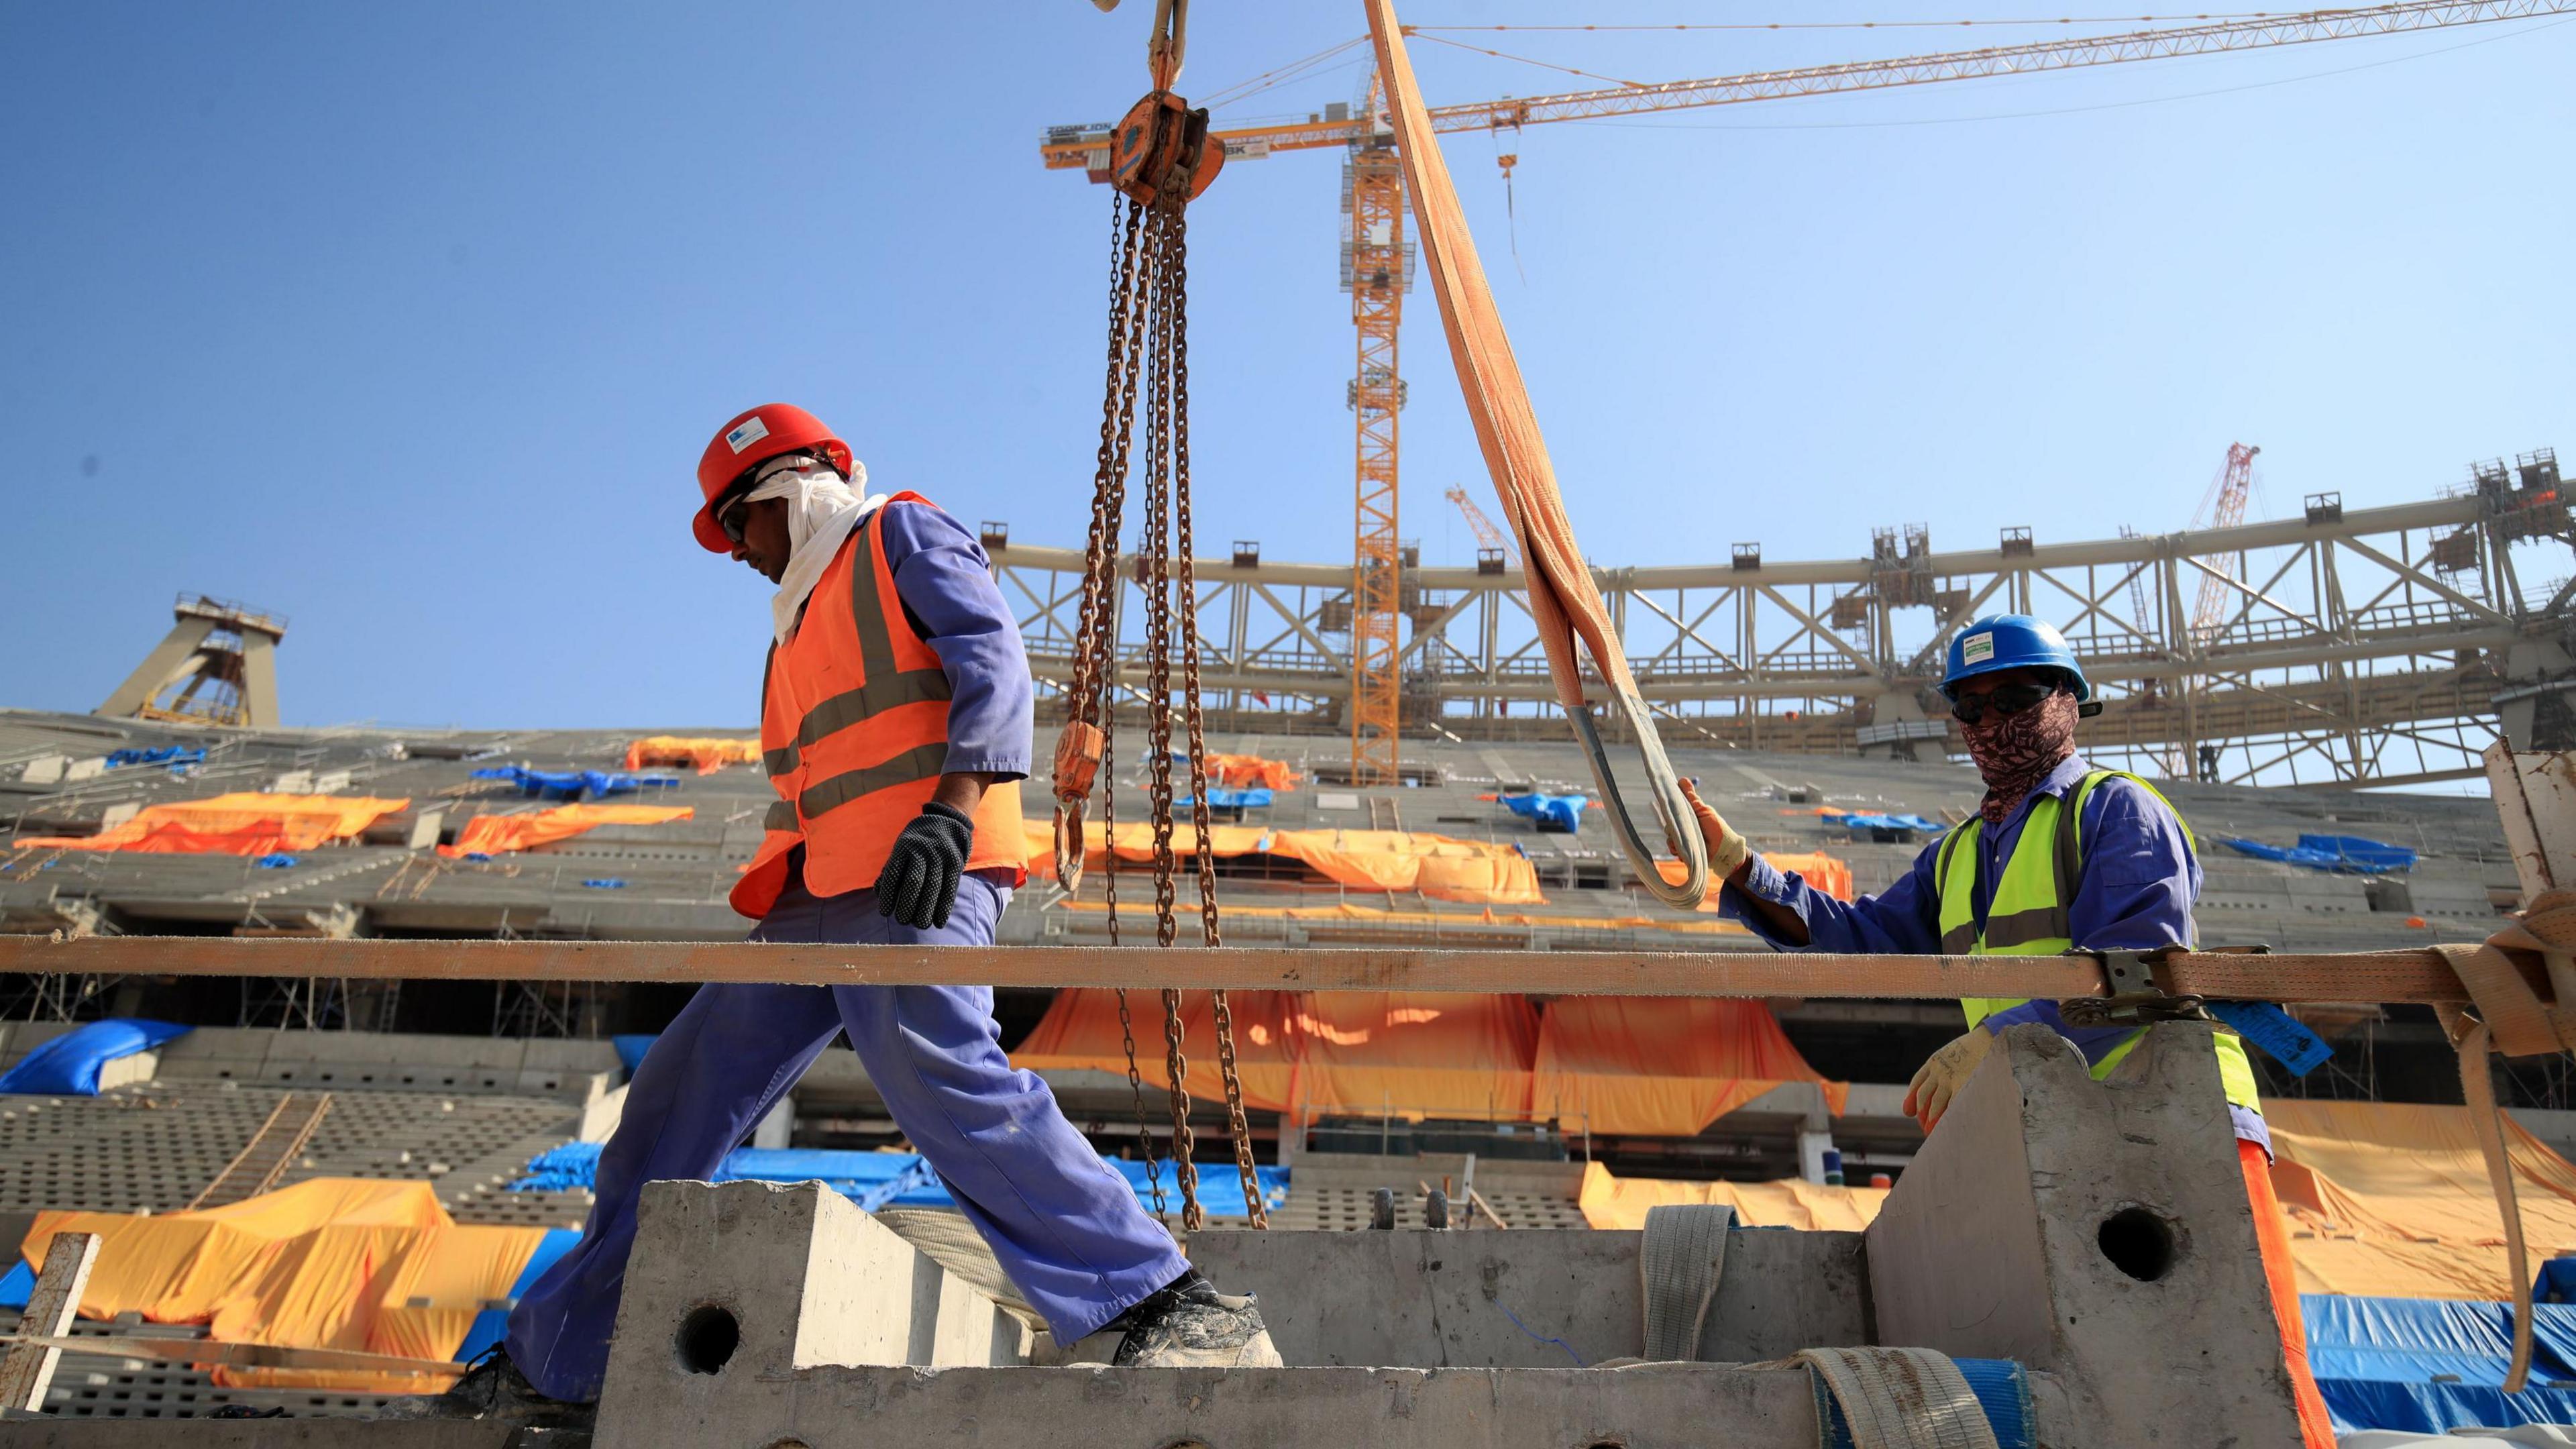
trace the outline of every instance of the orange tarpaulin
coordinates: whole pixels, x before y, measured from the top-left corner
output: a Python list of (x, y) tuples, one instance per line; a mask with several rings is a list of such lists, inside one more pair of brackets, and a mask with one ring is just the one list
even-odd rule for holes
[[(1758, 1002), (1650, 1002), (1623, 998), (1558, 998), (1540, 1015), (1525, 997), (1441, 993), (1233, 992), (1241, 1080), (1247, 1104), (1267, 1111), (1577, 1122), (1588, 1109), (1591, 1130), (1694, 1136), (1718, 1115), (1785, 1080), (1821, 1081)], [(1112, 991), (1076, 988), (1058, 993), (1044, 1018), (1012, 1055), (1015, 1064), (1035, 1070), (1094, 1069), (1123, 1074), (1127, 1065)], [(1195, 1096), (1214, 1097), (1219, 1090), (1205, 993), (1184, 995), (1188, 1088)], [(1165, 1080), (1160, 993), (1130, 992), (1138, 1061), (1149, 1082)], [(1841, 1111), (1847, 1086), (1822, 1082), (1832, 1111)]]
[[(1010, 1057), (1016, 1066), (1034, 1070), (1094, 1069), (1123, 1075), (1127, 1064), (1114, 990), (1071, 989), (1058, 992), (1047, 1013)], [(1298, 993), (1237, 990), (1228, 994), (1234, 1024), (1239, 1080), (1247, 1107), (1286, 1112), (1293, 1100), (1295, 1065), (1292, 1022)], [(1195, 1099), (1222, 1099), (1210, 995), (1202, 991), (1183, 995), (1185, 1086)], [(1147, 1093), (1156, 1094), (1168, 1080), (1163, 1006), (1159, 991), (1131, 990), (1128, 995), (1137, 1060)]]
[(757, 763), (762, 756), (757, 739), (657, 736), (631, 741), (623, 768), (630, 772), (653, 766), (689, 765), (700, 775), (713, 774), (729, 764)]
[(1219, 788), (1266, 788), (1281, 792), (1293, 791), (1302, 778), (1288, 762), (1270, 759), (1254, 754), (1232, 754), (1214, 753), (1204, 756), (1210, 785)]
[(409, 807), (410, 799), (272, 794), (241, 792), (195, 801), (150, 805), (121, 825), (88, 837), (22, 838), (14, 843), (21, 848), (44, 847), (153, 853), (211, 853), (254, 855), (309, 849), (329, 841), (357, 835), (383, 817)]
[[(214, 1341), (347, 1350), (436, 1360), (453, 1355), (485, 1301), (507, 1295), (544, 1236), (543, 1228), (457, 1225), (425, 1182), (315, 1179), (225, 1207), (153, 1215), (41, 1212), (20, 1248), (25, 1261), (36, 1266), (57, 1231), (90, 1232), (104, 1240), (78, 1312), (103, 1320), (128, 1311), (158, 1323), (204, 1323)], [(217, 1367), (214, 1381), (227, 1386), (304, 1386), (378, 1392), (430, 1392), (444, 1386), (444, 1378), (370, 1372)]]
[[(2494, 1300), (2511, 1297), (2513, 1286), (2503, 1245), (2502, 1222), (2465, 1107), (2274, 1099), (2264, 1104), (2275, 1147), (2274, 1186), (2289, 1222), (2302, 1292)], [(2508, 1117), (2503, 1124), (2526, 1233), (2537, 1258), (2576, 1253), (2576, 1167)]]
[[(1248, 1107), (1312, 1113), (1524, 1119), (1528, 1114), (1530, 1058), (1535, 1046), (1535, 1013), (1523, 997), (1366, 992), (1234, 992), (1228, 997), (1235, 1017), (1239, 1076)], [(1059, 991), (1046, 1016), (1011, 1056), (1015, 1064), (1033, 1070), (1080, 1068), (1125, 1073), (1126, 1056), (1117, 1021), (1114, 991), (1094, 989)], [(1186, 1085), (1194, 1096), (1214, 1099), (1220, 1092), (1207, 994), (1184, 994)], [(1149, 1085), (1167, 1081), (1160, 993), (1130, 991), (1138, 1063)]]
[(439, 847), (439, 854), (450, 857), (518, 851), (578, 835), (602, 825), (649, 825), (689, 819), (694, 813), (691, 807), (571, 804), (518, 814), (474, 816), (460, 831), (454, 845)]
[[(1849, 901), (1854, 898), (1854, 881), (1848, 862), (1822, 852), (1799, 854), (1765, 852), (1763, 858), (1778, 871), (1798, 873), (1810, 887), (1838, 900)], [(1658, 861), (1658, 869), (1667, 882), (1678, 885), (1686, 878), (1686, 867), (1679, 861)], [(1696, 909), (1701, 912), (1715, 913), (1721, 909), (1720, 892), (1714, 884)]]
[(1843, 1113), (1849, 1084), (1825, 1081), (1788, 1040), (1771, 1011), (1759, 1002), (1707, 998), (1675, 999), (1571, 995), (1551, 1001), (1542, 1020), (1535, 1061), (1534, 1116), (1587, 1127), (1590, 1132), (1688, 1136), (1785, 1081), (1819, 1082), (1831, 1114)]
[(1782, 1227), (1806, 1230), (1857, 1231), (1865, 1228), (1883, 1206), (1890, 1189), (1826, 1186), (1793, 1179), (1760, 1182), (1692, 1181), (1616, 1177), (1598, 1162), (1587, 1164), (1578, 1206), (1594, 1229), (1642, 1230), (1648, 1208), (1674, 1203), (1733, 1205), (1738, 1223), (1748, 1227)]
[[(1532, 863), (1511, 846), (1416, 832), (1364, 830), (1275, 830), (1259, 826), (1216, 826), (1210, 830), (1211, 852), (1220, 857), (1267, 855), (1300, 862), (1325, 880), (1370, 891), (1417, 892), (1434, 899), (1493, 904), (1544, 904)], [(1154, 854), (1151, 827), (1143, 822), (1124, 822), (1117, 827), (1116, 850), (1121, 862), (1149, 862)], [(1053, 831), (1049, 821), (1025, 821), (1032, 874), (1052, 873)], [(1108, 836), (1101, 822), (1085, 824), (1086, 869), (1100, 869), (1106, 860)], [(1195, 831), (1185, 824), (1174, 832), (1172, 846), (1185, 857), (1195, 848)]]

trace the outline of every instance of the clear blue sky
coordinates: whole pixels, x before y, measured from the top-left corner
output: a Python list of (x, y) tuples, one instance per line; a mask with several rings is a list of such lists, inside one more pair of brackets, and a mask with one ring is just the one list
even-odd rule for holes
[[(1114, 118), (1143, 88), (1144, 0), (1104, 17), (1087, 5), (132, 4), (0, 5), (0, 376), (11, 604), (0, 703), (88, 709), (166, 627), (174, 591), (236, 596), (293, 616), (280, 667), (289, 722), (752, 725), (768, 587), (688, 541), (694, 459), (717, 422), (756, 401), (799, 400), (839, 425), (882, 486), (914, 488), (1031, 543), (1079, 540), (1098, 408), (1108, 193), (1036, 165), (1044, 125)], [(2272, 505), (2334, 487), (2354, 506), (2424, 497), (2475, 458), (2576, 441), (2569, 137), (2576, 134), (2576, 24), (2529, 23), (2101, 71), (1531, 130), (1518, 139), (1517, 274), (1489, 138), (1453, 137), (1448, 149), (1590, 555), (1612, 564), (1705, 560), (1754, 538), (1775, 558), (1865, 553), (1869, 524), (1929, 520), (1937, 546), (1979, 544), (2010, 523), (2058, 540), (2183, 525), (2231, 439), (2261, 443)], [(1195, 430), (1202, 539), (1259, 538), (1271, 558), (1348, 557), (1350, 328), (1335, 282), (1337, 154), (1238, 164), (1192, 213)], [(2029, 38), (2001, 29), (1490, 36), (1481, 42), (1616, 77), (1661, 79)], [(1407, 329), (1406, 527), (1433, 560), (1465, 560), (1472, 542), (1439, 492), (1482, 477), (1425, 292)], [(1183, 90), (1203, 94), (1362, 32), (1359, 5), (1200, 2)], [(1890, 0), (1572, 5), (1416, 0), (1410, 22), (1984, 18), (2037, 8)], [(1563, 75), (1417, 42), (1424, 89), (1435, 103), (1582, 86)], [(1256, 97), (1221, 120), (1318, 109), (1360, 84), (1356, 64)]]

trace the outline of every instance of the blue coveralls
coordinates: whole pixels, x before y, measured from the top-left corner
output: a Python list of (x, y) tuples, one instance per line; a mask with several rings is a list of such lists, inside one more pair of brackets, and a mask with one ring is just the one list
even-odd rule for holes
[[(511, 1313), (506, 1343), (512, 1362), (548, 1397), (587, 1402), (598, 1397), (645, 1181), (705, 1179), (843, 1030), (898, 1126), (945, 1181), (1015, 1284), (1063, 1344), (1085, 1336), (1189, 1268), (1172, 1239), (1062, 1115), (1044, 1082), (1007, 1062), (984, 987), (841, 987), (709, 984), (700, 989), (635, 1070), (620, 1123), (600, 1157), (595, 1200), (580, 1242), (540, 1278)], [(1031, 752), (1032, 691), (1020, 637), (978, 542), (944, 512), (910, 504), (886, 510), (884, 542), (899, 596), (951, 679), (949, 770), (1025, 775)], [(795, 879), (750, 938), (760, 941), (895, 944), (990, 944), (1012, 891), (1005, 871), (967, 876), (946, 928), (913, 929), (878, 914), (873, 890), (817, 899)]]
[[(2153, 793), (2115, 776), (2100, 783), (2086, 799), (2081, 828), (2085, 856), (2068, 909), (2072, 940), (2087, 950), (2147, 950), (2193, 942), (2193, 910), (2203, 875), (2181, 822)], [(1940, 954), (1938, 840), (1921, 851), (1909, 872), (1882, 893), (1845, 904), (1754, 855), (1741, 892), (1730, 884), (1721, 896), (1721, 913), (1740, 921), (1778, 949), (1859, 954)], [(2006, 815), (2001, 829), (1981, 830), (1972, 910), (1982, 930), (1992, 895), (2038, 797), (2069, 798), (2091, 767), (2079, 756), (2062, 762)], [(2024, 1021), (2045, 1024), (2070, 1040), (2089, 1061), (2098, 1061), (2131, 1033), (2129, 1027), (2076, 1028), (2064, 1021), (2053, 1001), (2034, 1001), (1985, 1018), (1979, 1025), (1993, 1034)], [(1803, 948), (1780, 940), (1742, 902), (1742, 893), (1785, 907), (1805, 921), (1811, 939)], [(2271, 1149), (2268, 1131), (2260, 1114), (2230, 1105), (2237, 1137)]]

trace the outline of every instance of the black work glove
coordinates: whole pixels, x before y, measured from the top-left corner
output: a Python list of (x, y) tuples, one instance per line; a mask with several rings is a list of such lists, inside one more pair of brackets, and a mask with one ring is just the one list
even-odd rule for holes
[(875, 885), (881, 914), (916, 929), (943, 928), (948, 924), (973, 837), (973, 823), (969, 815), (932, 800), (900, 833)]

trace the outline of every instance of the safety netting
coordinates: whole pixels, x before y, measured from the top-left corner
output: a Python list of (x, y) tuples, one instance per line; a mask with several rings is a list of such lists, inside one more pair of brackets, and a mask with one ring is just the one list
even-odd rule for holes
[[(549, 1231), (543, 1228), (456, 1224), (428, 1183), (318, 1178), (221, 1208), (140, 1215), (56, 1211), (39, 1213), (19, 1249), (26, 1264), (40, 1264), (53, 1235), (64, 1231), (100, 1234), (101, 1249), (79, 1305), (80, 1317), (103, 1320), (131, 1312), (152, 1323), (203, 1324), (215, 1342), (342, 1350), (450, 1361), (489, 1302), (510, 1295)], [(444, 1375), (224, 1366), (213, 1370), (216, 1383), (232, 1387), (312, 1387), (375, 1393), (434, 1393), (450, 1381)]]
[(573, 837), (604, 825), (655, 825), (692, 818), (692, 807), (572, 804), (514, 814), (475, 816), (459, 830), (455, 844), (439, 847), (439, 854), (455, 858), (519, 851)]
[[(1244, 1100), (1250, 1106), (1314, 1119), (1326, 1115), (1557, 1121), (1569, 1130), (1694, 1136), (1717, 1117), (1787, 1081), (1818, 1081), (1832, 1110), (1840, 1112), (1848, 1087), (1822, 1081), (1759, 1003), (1604, 997), (1558, 997), (1541, 1010), (1524, 997), (1428, 993), (1230, 992)], [(1062, 992), (1011, 1059), (1032, 1070), (1091, 1069), (1124, 1074), (1127, 1059), (1113, 991), (1076, 988)], [(1215, 1095), (1214, 1035), (1205, 994), (1184, 995), (1184, 1083), (1194, 1095)], [(1157, 995), (1130, 992), (1139, 1067), (1152, 1083), (1168, 1076)]]
[(27, 837), (14, 842), (20, 849), (41, 847), (104, 851), (262, 856), (311, 849), (332, 841), (357, 836), (381, 819), (410, 807), (410, 799), (240, 792), (194, 801), (151, 804), (123, 823), (87, 837)]
[[(1390, 893), (1418, 893), (1430, 899), (1489, 904), (1544, 904), (1532, 862), (1514, 846), (1417, 832), (1377, 830), (1283, 830), (1254, 825), (1220, 825), (1210, 829), (1212, 854), (1221, 859), (1265, 864), (1280, 878)], [(1155, 857), (1151, 826), (1141, 821), (1119, 823), (1115, 851), (1122, 863), (1147, 864)], [(1054, 842), (1050, 823), (1025, 820), (1031, 874), (1053, 874)], [(1084, 828), (1086, 870), (1104, 869), (1111, 842), (1105, 825), (1090, 821)], [(1195, 833), (1185, 828), (1175, 833), (1172, 847), (1186, 855), (1195, 845)]]
[(762, 755), (756, 738), (655, 736), (638, 739), (629, 744), (623, 768), (631, 772), (655, 766), (688, 766), (701, 775), (712, 774), (732, 764), (757, 764)]

